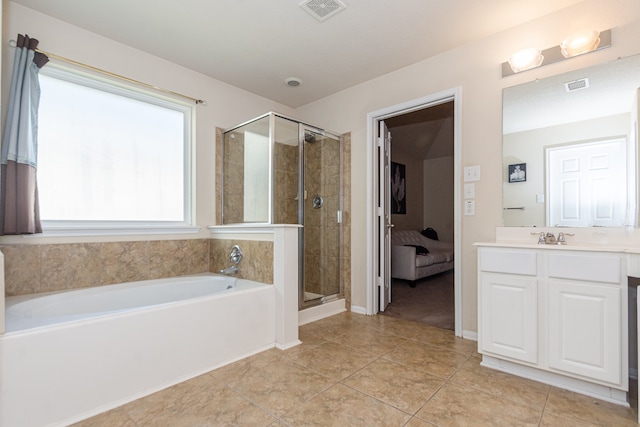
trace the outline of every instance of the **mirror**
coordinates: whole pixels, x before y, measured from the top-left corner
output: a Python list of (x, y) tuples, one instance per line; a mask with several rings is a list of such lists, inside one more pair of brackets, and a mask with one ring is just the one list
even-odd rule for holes
[(640, 56), (634, 56), (507, 88), (503, 92), (503, 226), (557, 226), (580, 227), (605, 226), (609, 227), (638, 226), (636, 204), (638, 197), (637, 157), (638, 99), (640, 84)]

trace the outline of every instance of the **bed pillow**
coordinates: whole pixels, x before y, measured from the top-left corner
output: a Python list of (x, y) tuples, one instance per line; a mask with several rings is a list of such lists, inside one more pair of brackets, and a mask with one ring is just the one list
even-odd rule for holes
[(406, 246), (415, 247), (416, 249), (416, 254), (419, 255), (427, 255), (429, 252), (430, 251), (426, 248), (422, 246), (418, 245), (403, 245)]

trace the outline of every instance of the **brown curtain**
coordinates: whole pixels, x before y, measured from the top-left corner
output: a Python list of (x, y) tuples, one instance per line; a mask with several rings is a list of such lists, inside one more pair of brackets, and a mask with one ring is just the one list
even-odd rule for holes
[(39, 69), (47, 63), (48, 59), (43, 53), (35, 52), (39, 41), (19, 34), (15, 52), (9, 101), (7, 111), (7, 118), (2, 141), (0, 196), (0, 234), (33, 234), (42, 232), (39, 213), (36, 173), (37, 167), (37, 121), (40, 90), (38, 80)]

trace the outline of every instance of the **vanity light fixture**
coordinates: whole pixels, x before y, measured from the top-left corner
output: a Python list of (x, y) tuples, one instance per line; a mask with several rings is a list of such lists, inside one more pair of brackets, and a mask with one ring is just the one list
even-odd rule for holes
[(600, 43), (599, 32), (595, 30), (586, 30), (573, 34), (562, 41), (560, 45), (561, 53), (565, 58), (569, 58), (593, 51), (597, 49)]
[(537, 67), (541, 65), (544, 59), (544, 57), (539, 49), (535, 48), (528, 48), (519, 51), (515, 53), (509, 58), (508, 62), (510, 66), (514, 73), (516, 73), (533, 68)]
[(580, 55), (606, 48), (611, 47), (611, 29), (600, 32), (593, 30), (587, 30), (576, 33), (563, 40), (560, 45), (549, 48), (541, 51), (537, 49), (533, 48), (524, 49), (513, 54), (508, 61), (502, 64), (502, 77), (504, 77), (541, 66), (551, 64), (571, 58)]

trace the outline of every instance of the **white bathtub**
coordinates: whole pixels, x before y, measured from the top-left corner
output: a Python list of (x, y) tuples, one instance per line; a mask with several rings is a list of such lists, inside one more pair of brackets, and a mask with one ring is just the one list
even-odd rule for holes
[(27, 297), (9, 297), (6, 302), (6, 334), (0, 337), (0, 426), (26, 426), (67, 425), (274, 346), (276, 334), (276, 287), (224, 276), (203, 275), (129, 283)]

